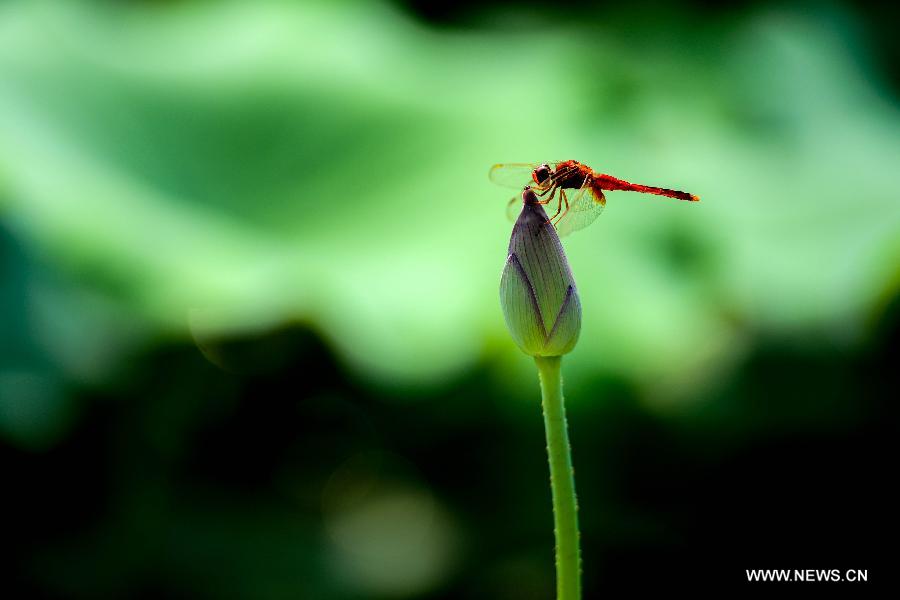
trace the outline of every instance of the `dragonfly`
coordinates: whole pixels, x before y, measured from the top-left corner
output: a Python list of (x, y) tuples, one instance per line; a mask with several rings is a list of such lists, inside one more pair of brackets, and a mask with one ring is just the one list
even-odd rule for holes
[[(498, 185), (520, 189), (527, 184), (539, 198), (538, 202), (546, 207), (549, 214), (555, 207), (555, 213), (549, 219), (555, 226), (559, 235), (564, 236), (588, 226), (602, 213), (606, 203), (605, 191), (634, 191), (694, 202), (699, 201), (699, 197), (686, 192), (666, 188), (634, 184), (609, 175), (596, 172), (590, 167), (573, 159), (550, 164), (508, 163), (493, 165), (489, 173), (490, 180)], [(508, 215), (514, 220), (519, 194), (510, 200), (507, 206)]]

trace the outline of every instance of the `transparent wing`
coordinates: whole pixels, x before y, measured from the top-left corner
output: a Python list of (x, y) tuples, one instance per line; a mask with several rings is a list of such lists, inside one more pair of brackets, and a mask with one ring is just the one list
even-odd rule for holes
[(514, 222), (516, 221), (521, 211), (522, 205), (522, 199), (521, 195), (516, 195), (511, 198), (508, 202), (506, 208), (506, 214), (509, 221)]
[(534, 185), (532, 177), (532, 171), (540, 165), (540, 163), (505, 163), (503, 164), (496, 164), (492, 166), (489, 172), (489, 179), (494, 183), (501, 186), (519, 190), (523, 188), (527, 185)]
[(567, 195), (569, 205), (567, 210), (564, 201), (560, 214), (556, 219), (555, 224), (558, 234), (562, 237), (588, 226), (600, 215), (605, 207), (606, 201), (602, 193), (598, 191), (597, 196), (587, 183), (571, 195)]

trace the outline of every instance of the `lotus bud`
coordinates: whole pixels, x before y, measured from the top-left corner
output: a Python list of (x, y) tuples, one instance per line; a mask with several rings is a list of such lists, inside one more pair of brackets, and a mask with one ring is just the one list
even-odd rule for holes
[(509, 245), (507, 259), (500, 283), (500, 300), (507, 326), (516, 344), (527, 354), (534, 356), (561, 356), (571, 351), (577, 342), (581, 325), (581, 305), (572, 273), (555, 228), (531, 188), (527, 186), (522, 193), (523, 207), (513, 229)]

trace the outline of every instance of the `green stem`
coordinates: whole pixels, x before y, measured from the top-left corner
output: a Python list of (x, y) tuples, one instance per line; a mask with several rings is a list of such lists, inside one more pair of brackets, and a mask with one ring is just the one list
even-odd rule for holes
[(542, 394), (542, 402), (550, 470), (556, 547), (557, 600), (577, 600), (581, 599), (579, 532), (574, 478), (562, 390), (561, 357), (535, 357), (540, 379)]

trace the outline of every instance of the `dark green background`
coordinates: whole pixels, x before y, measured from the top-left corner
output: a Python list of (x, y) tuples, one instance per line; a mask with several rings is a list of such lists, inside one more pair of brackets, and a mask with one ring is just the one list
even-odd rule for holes
[(897, 501), (887, 485), (893, 474), (900, 269), (900, 129), (895, 13), (874, 3), (745, 2), (725, 8), (699, 3), (466, 3), (442, 10), (423, 2), (7, 2), (0, 3), (0, 454), (11, 597), (82, 598), (550, 598), (553, 593), (552, 520), (534, 364), (516, 349), (505, 331), (496, 293), (511, 225), (503, 216), (510, 191), (489, 184), (486, 171), (495, 162), (576, 159), (624, 179), (698, 193), (699, 205), (615, 191), (602, 218), (565, 241), (584, 307), (582, 338), (563, 364), (581, 509), (586, 598), (661, 585), (672, 590), (745, 586), (744, 568), (862, 568), (877, 580), (878, 546)]

